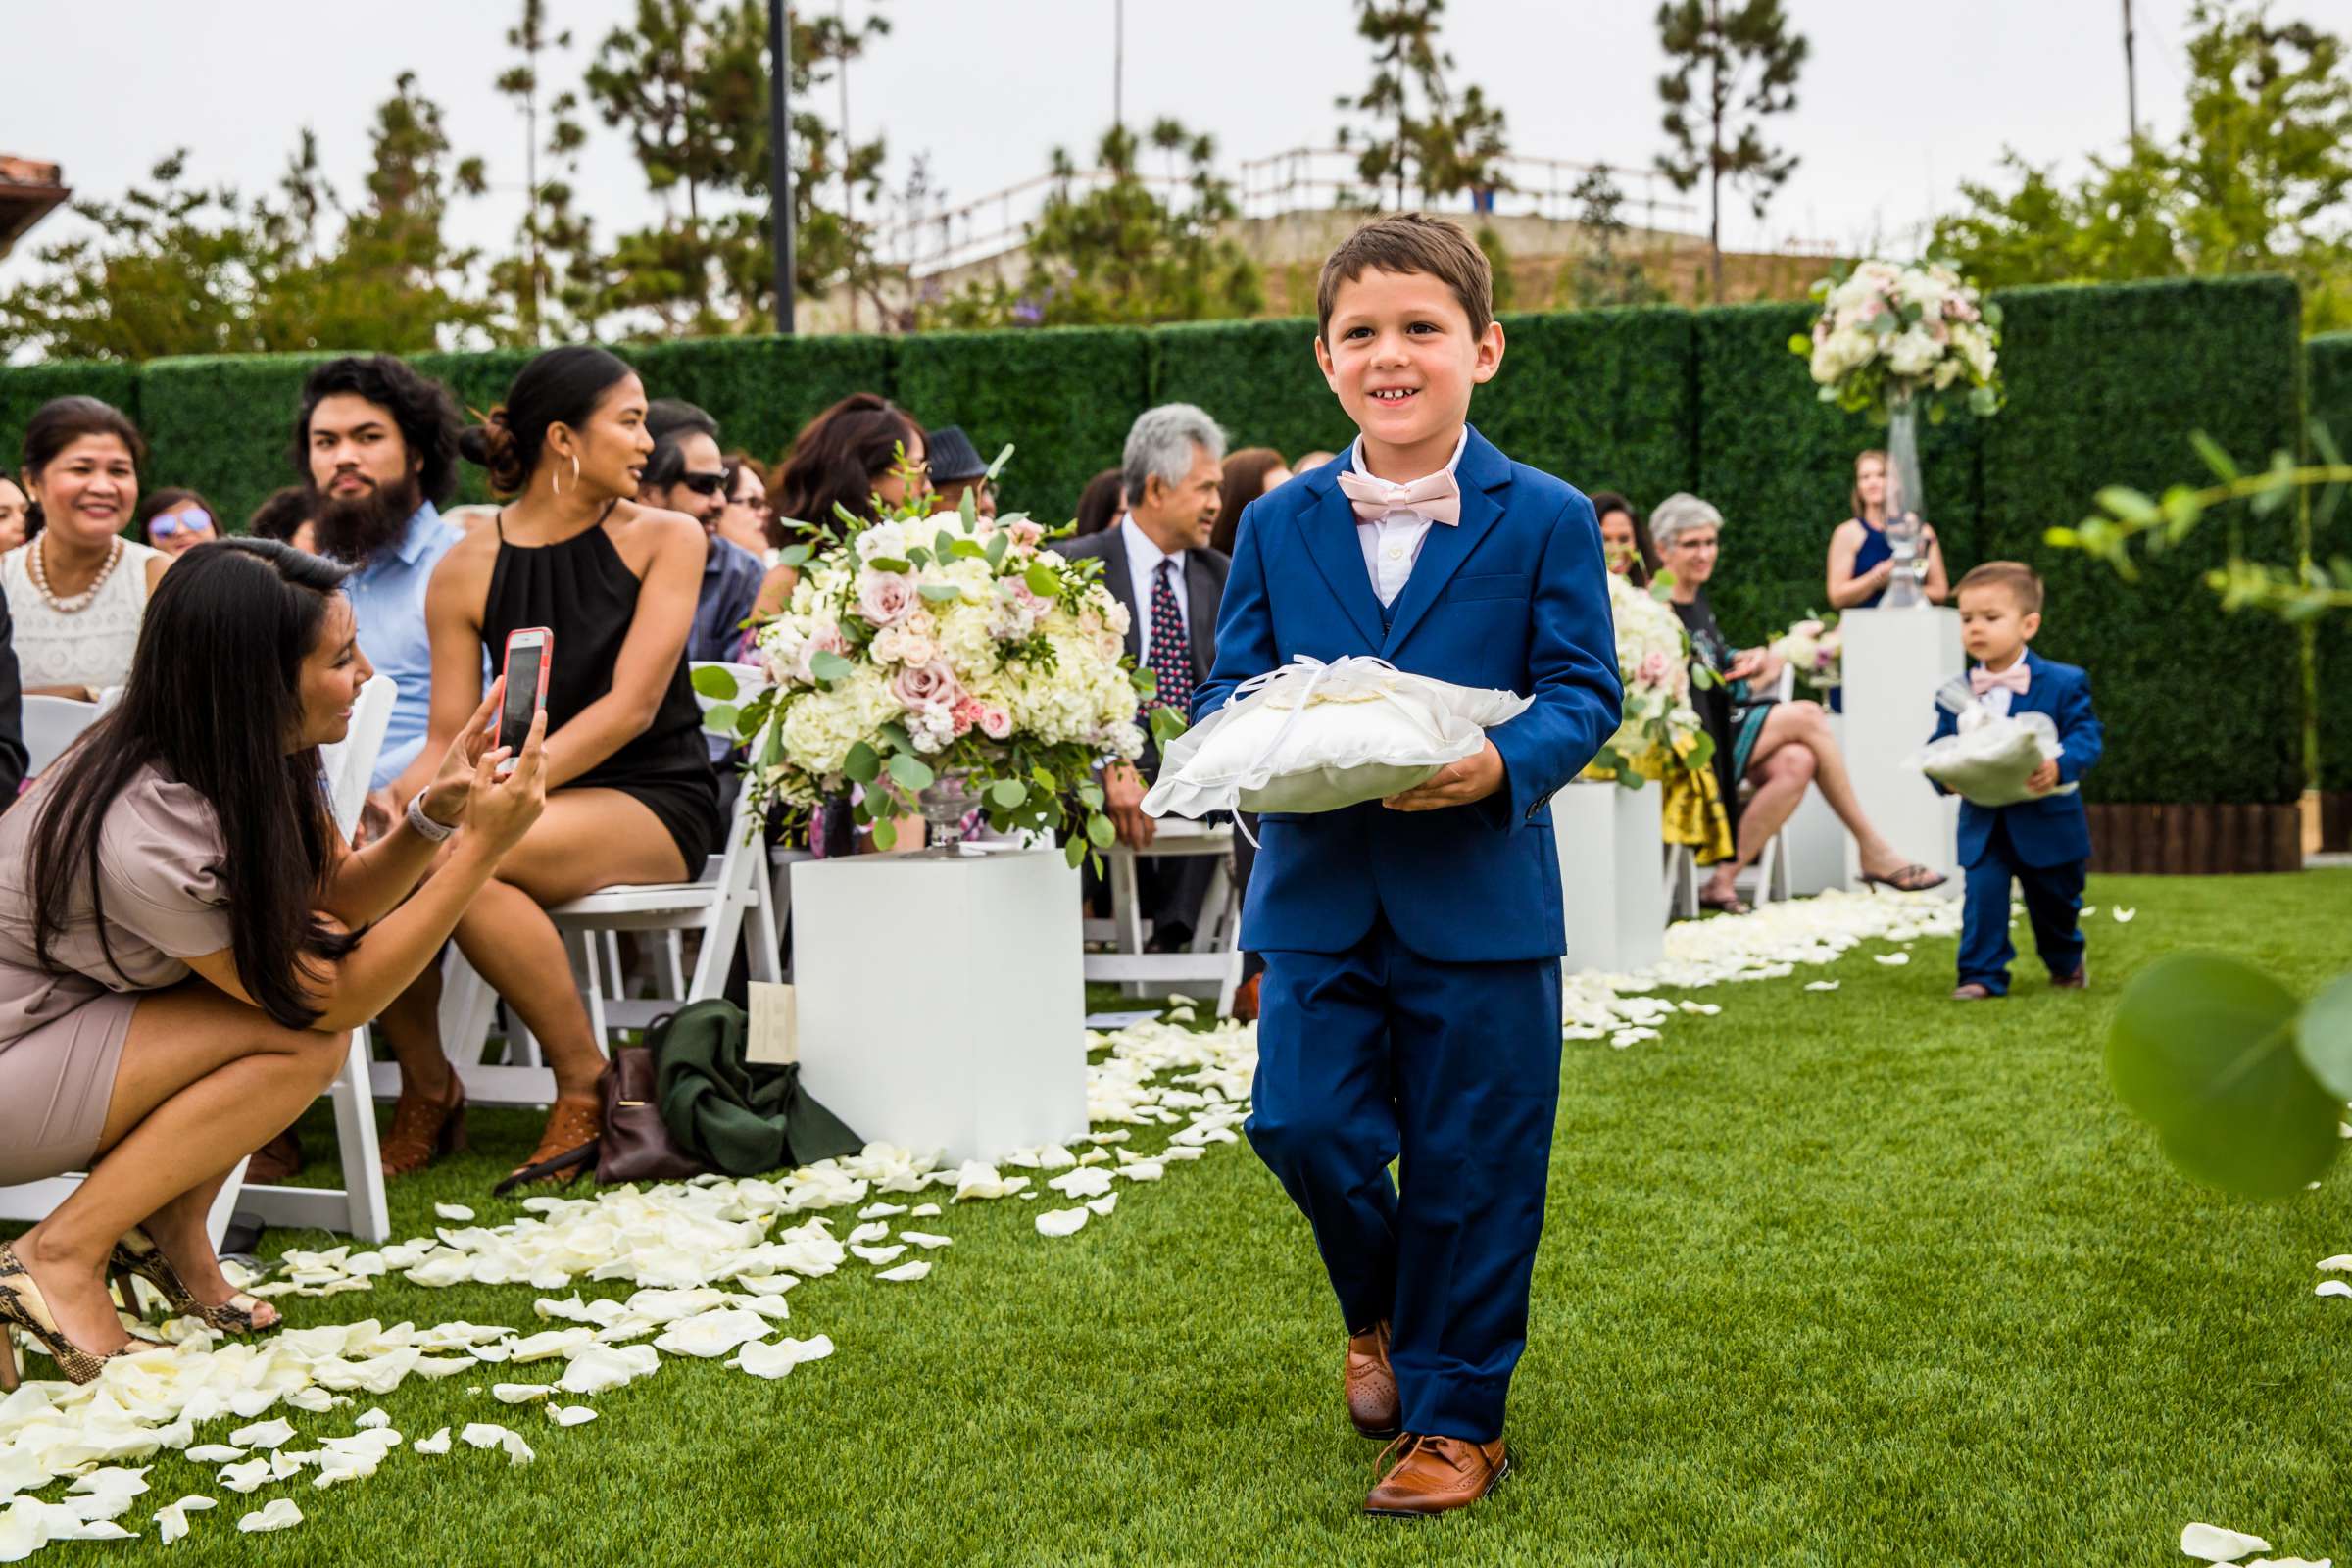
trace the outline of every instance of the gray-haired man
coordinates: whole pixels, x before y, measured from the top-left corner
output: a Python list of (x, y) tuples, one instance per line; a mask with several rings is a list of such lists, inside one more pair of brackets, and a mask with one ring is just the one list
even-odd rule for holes
[[(1213, 664), (1215, 628), (1230, 559), (1208, 543), (1220, 507), (1224, 433), (1202, 410), (1185, 403), (1150, 409), (1136, 419), (1126, 439), (1121, 468), (1128, 508), (1112, 527), (1054, 546), (1067, 560), (1102, 560), (1104, 583), (1130, 612), (1127, 653), (1158, 675), (1157, 692), (1146, 709), (1165, 705), (1189, 713), (1192, 691)], [(1157, 749), (1148, 747), (1141, 767), (1116, 763), (1104, 772), (1105, 807), (1122, 843), (1137, 849), (1151, 844), (1155, 824), (1140, 810), (1149, 775), (1157, 768)], [(1157, 898), (1147, 888), (1147, 912), (1158, 926), (1154, 945), (1166, 946), (1188, 934), (1204, 888), (1185, 885), (1203, 877), (1164, 877)]]

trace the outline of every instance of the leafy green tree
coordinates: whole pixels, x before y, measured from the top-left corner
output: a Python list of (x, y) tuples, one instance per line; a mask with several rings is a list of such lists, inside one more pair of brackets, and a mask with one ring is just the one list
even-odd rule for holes
[(1726, 179), (1746, 188), (1752, 213), (1760, 221), (1772, 198), (1798, 163), (1796, 156), (1765, 144), (1763, 122), (1796, 107), (1795, 84), (1810, 48), (1804, 36), (1792, 32), (1779, 0), (1668, 0), (1656, 12), (1661, 44), (1674, 66), (1657, 83), (1665, 109), (1661, 123), (1677, 149), (1657, 159), (1657, 167), (1681, 191), (1690, 191), (1703, 175), (1708, 185), (1711, 298), (1723, 298), (1721, 233), (1722, 186)]
[(2266, 271), (2290, 272), (2303, 286), (2307, 329), (2316, 331), (2352, 324), (2352, 81), (2342, 38), (2303, 22), (2272, 22), (2267, 4), (2201, 2), (2192, 9), (2186, 124), (2169, 145), (2138, 137), (2117, 156), (2092, 159), (2086, 172), (2072, 184), (2009, 152), (2002, 161), (2016, 187), (1964, 182), (1962, 209), (1936, 224), (1936, 246), (1986, 286)]
[(1374, 75), (1362, 94), (1339, 97), (1337, 108), (1363, 116), (1371, 125), (1360, 139), (1353, 127), (1342, 126), (1339, 143), (1344, 149), (1362, 141), (1356, 169), (1368, 191), (1375, 193), (1394, 182), (1396, 207), (1406, 206), (1407, 176), (1426, 199), (1505, 186), (1499, 166), (1508, 149), (1505, 116), (1474, 83), (1456, 101), (1446, 77), (1456, 62), (1439, 43), (1445, 0), (1358, 0), (1357, 34), (1372, 46)]
[(1650, 278), (1639, 258), (1626, 252), (1630, 230), (1620, 214), (1624, 193), (1606, 170), (1592, 170), (1580, 180), (1573, 192), (1579, 206), (1579, 226), (1586, 247), (1561, 267), (1555, 293), (1578, 308), (1643, 305), (1661, 302), (1666, 296)]
[(519, 21), (506, 33), (506, 42), (520, 58), (496, 77), (495, 90), (514, 101), (525, 124), (525, 213), (517, 233), (515, 252), (491, 264), (491, 290), (502, 306), (511, 302), (512, 318), (502, 323), (501, 338), (524, 346), (540, 346), (552, 335), (593, 335), (593, 232), (590, 219), (576, 208), (573, 181), (586, 138), (577, 92), (566, 90), (542, 103), (542, 55), (571, 48), (571, 32), (550, 30), (546, 0), (523, 0)]
[(1017, 288), (1001, 280), (976, 285), (922, 310), (919, 318), (925, 325), (962, 327), (1020, 325), (1127, 324), (1251, 316), (1263, 305), (1262, 279), (1255, 265), (1218, 226), (1237, 214), (1230, 185), (1214, 171), (1214, 140), (1163, 120), (1154, 129), (1154, 144), (1183, 158), (1182, 199), (1164, 201), (1138, 172), (1139, 137), (1128, 127), (1114, 126), (1103, 134), (1096, 155), (1109, 181), (1080, 192), (1074, 185), (1080, 172), (1064, 148), (1053, 152), (1054, 188), (1031, 228), (1026, 272)]

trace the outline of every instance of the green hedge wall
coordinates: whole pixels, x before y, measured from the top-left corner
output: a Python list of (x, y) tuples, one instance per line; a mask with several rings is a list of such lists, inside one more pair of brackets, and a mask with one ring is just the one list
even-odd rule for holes
[[(2318, 623), (2318, 710), (2321, 788), (2328, 790), (2352, 790), (2352, 613), (2339, 612)], [(2307, 408), (2311, 418), (2325, 425), (2339, 448), (2352, 452), (2352, 331), (2316, 336), (2306, 343)], [(2325, 564), (2339, 557), (2352, 559), (2352, 508), (2339, 509), (2327, 530), (2314, 538), (2315, 557)]]
[[(1961, 416), (1926, 431), (1927, 508), (1954, 572), (2001, 554), (2034, 562), (2052, 582), (2045, 651), (2089, 664), (2110, 728), (2110, 753), (2087, 793), (2106, 801), (2288, 801), (2298, 790), (2299, 691), (2292, 636), (2271, 621), (2221, 615), (2197, 577), (2227, 542), (2218, 528), (2131, 587), (2098, 566), (2041, 546), (2044, 528), (2080, 518), (2108, 482), (2152, 490), (2200, 473), (2186, 436), (2200, 427), (2248, 460), (2293, 442), (2302, 392), (2294, 288), (2281, 278), (2021, 291), (2004, 297), (2009, 409), (1989, 421)], [(1727, 555), (1712, 594), (1733, 638), (1757, 639), (1823, 602), (1828, 534), (1846, 514), (1852, 457), (1884, 433), (1817, 399), (1786, 341), (1808, 322), (1809, 306), (1684, 310), (1672, 308), (1506, 317), (1506, 363), (1473, 408), (1480, 428), (1513, 454), (1591, 489), (1621, 488), (1646, 510), (1673, 489), (1693, 489), (1725, 511)], [(808, 417), (853, 389), (883, 390), (928, 424), (961, 423), (986, 456), (1007, 441), (1020, 449), (1005, 478), (1005, 505), (1066, 518), (1088, 477), (1116, 462), (1133, 415), (1158, 401), (1198, 402), (1242, 444), (1339, 449), (1352, 432), (1312, 368), (1310, 321), (1296, 319), (1163, 327), (681, 342), (623, 349), (656, 396), (688, 397), (720, 418), (725, 443), (772, 459)], [(292, 475), (286, 454), (299, 381), (319, 355), (0, 368), (0, 435), (12, 459), (25, 416), (50, 395), (89, 390), (132, 412), (156, 446), (149, 482), (194, 484), (234, 519)], [(2322, 722), (2331, 787), (2352, 784), (2352, 625), (2326, 632)], [(2311, 405), (2352, 446), (2352, 336), (2314, 340), (2309, 357)], [(499, 401), (523, 353), (418, 356), (475, 411)], [(2291, 526), (2280, 520), (2246, 541), (2258, 556), (2290, 560)], [(2352, 515), (2322, 548), (2352, 551)]]
[[(1819, 400), (1802, 363), (1788, 348), (1790, 335), (1808, 330), (1815, 311), (1808, 305), (1760, 305), (1700, 311), (1695, 327), (1696, 428), (1693, 490), (1724, 514), (1723, 552), (1708, 597), (1727, 635), (1739, 645), (1761, 641), (1810, 611), (1827, 611), (1827, 555), (1832, 533), (1851, 515), (1852, 466), (1859, 451), (1886, 446), (1886, 430)], [(1980, 441), (1977, 421), (1960, 412), (1921, 429), (1925, 516), (1936, 530), (1954, 578), (1978, 558)]]
[(1026, 331), (936, 333), (906, 337), (894, 342), (891, 363), (895, 400), (927, 425), (959, 425), (987, 461), (1008, 442), (1020, 448), (1002, 481), (1001, 507), (1058, 520), (1071, 516), (1087, 480), (1117, 462), (1133, 417), (1152, 402), (1151, 334), (1125, 328), (1063, 328)]
[[(2124, 582), (2103, 564), (2042, 544), (2044, 529), (2082, 519), (2100, 486), (2122, 483), (2154, 495), (2170, 484), (2210, 477), (2187, 438), (2200, 428), (2250, 466), (2296, 442), (2300, 378), (2299, 299), (2285, 278), (2256, 278), (2025, 289), (2002, 295), (2008, 407), (1984, 431), (1984, 555), (2027, 561), (2043, 573), (2050, 593), (2038, 650), (2087, 668), (2107, 730), (2107, 756), (2085, 785), (2086, 797), (2111, 802), (2286, 802), (2301, 793), (2299, 662), (2293, 632), (2269, 615), (2225, 613), (2201, 578), (2228, 552), (2228, 531), (2212, 526), (2145, 567), (2138, 583)], [(2267, 520), (2242, 519), (2244, 546), (2256, 560), (2292, 561), (2295, 537), (2289, 512)]]

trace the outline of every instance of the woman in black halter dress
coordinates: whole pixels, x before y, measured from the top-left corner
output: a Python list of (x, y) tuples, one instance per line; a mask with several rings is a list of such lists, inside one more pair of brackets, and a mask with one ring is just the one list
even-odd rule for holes
[[(446, 555), (428, 590), (427, 618), (433, 645), (432, 735), (454, 735), (479, 701), (485, 662), (500, 667), (509, 632), (541, 625), (554, 632), (547, 704), (547, 812), (506, 857), (456, 931), (461, 950), (539, 1042), (557, 1078), (558, 1097), (538, 1148), (516, 1175), (558, 1175), (590, 1152), (598, 1128), (595, 1084), (604, 1064), (560, 934), (544, 910), (608, 886), (684, 881), (720, 848), (724, 825), (684, 656), (707, 548), (701, 525), (683, 514), (642, 507), (631, 498), (654, 443), (644, 428), (646, 394), (629, 367), (601, 349), (571, 346), (532, 359), (485, 424), (466, 430), (460, 450), (489, 468), (493, 489), (512, 498), (492, 528), (477, 528)], [(464, 1098), (436, 1038), (437, 975), (385, 1016), (383, 1032), (403, 1063), (403, 1094), (382, 1149), (388, 1171), (415, 1169), (457, 1144)]]

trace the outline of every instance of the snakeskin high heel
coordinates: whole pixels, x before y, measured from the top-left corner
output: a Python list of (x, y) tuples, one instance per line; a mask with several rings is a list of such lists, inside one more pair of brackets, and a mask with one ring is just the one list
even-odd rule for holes
[(99, 1378), (107, 1361), (150, 1348), (137, 1341), (106, 1355), (93, 1355), (79, 1348), (58, 1328), (39, 1289), (10, 1245), (0, 1242), (0, 1393), (15, 1393), (22, 1379), (22, 1367), (12, 1329), (21, 1329), (41, 1344), (68, 1381), (82, 1386)]
[(144, 1279), (162, 1295), (172, 1316), (191, 1316), (218, 1332), (246, 1335), (276, 1326), (276, 1317), (266, 1323), (259, 1321), (258, 1313), (267, 1309), (266, 1303), (243, 1292), (218, 1307), (201, 1302), (142, 1229), (134, 1226), (115, 1247), (109, 1264), (109, 1273), (121, 1295), (123, 1304), (133, 1317), (141, 1316), (132, 1278)]

